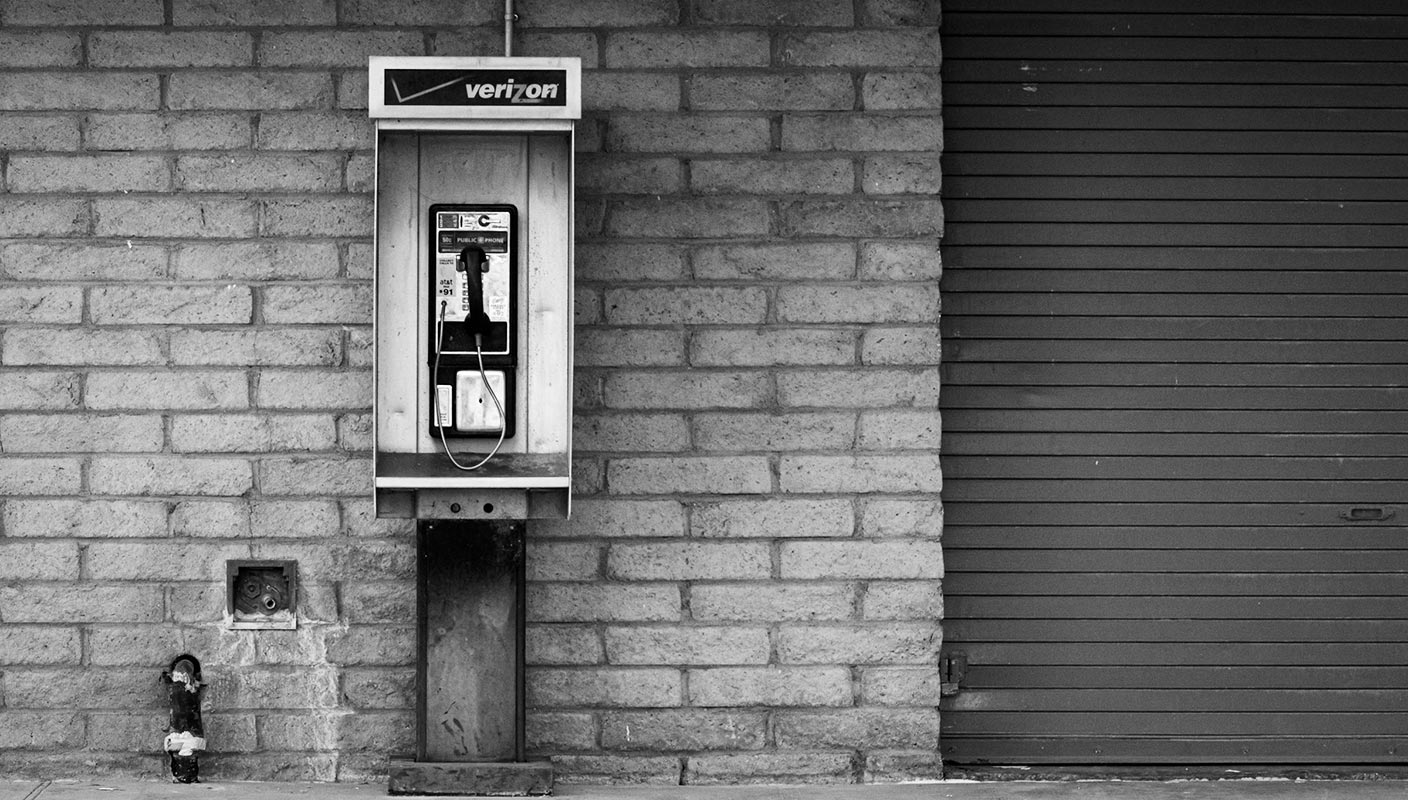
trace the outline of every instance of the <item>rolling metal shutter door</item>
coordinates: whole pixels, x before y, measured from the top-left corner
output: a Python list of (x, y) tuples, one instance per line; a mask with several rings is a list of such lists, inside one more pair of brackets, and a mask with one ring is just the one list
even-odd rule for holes
[(945, 657), (967, 657), (960, 693), (941, 702), (944, 757), (951, 763), (1388, 763), (1408, 756), (1408, 262), (1408, 5), (1396, 2), (1260, 2), (1256, 0), (955, 0), (945, 3), (944, 467), (946, 587)]

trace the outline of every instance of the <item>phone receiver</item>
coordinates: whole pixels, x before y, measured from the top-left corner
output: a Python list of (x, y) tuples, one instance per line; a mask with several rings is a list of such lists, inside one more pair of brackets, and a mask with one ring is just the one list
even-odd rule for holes
[(488, 334), (493, 324), (485, 312), (483, 284), (483, 274), (488, 271), (488, 258), (483, 249), (476, 246), (468, 246), (461, 251), (457, 259), (456, 269), (465, 273), (469, 287), (470, 310), (464, 321), (470, 331), (477, 336)]

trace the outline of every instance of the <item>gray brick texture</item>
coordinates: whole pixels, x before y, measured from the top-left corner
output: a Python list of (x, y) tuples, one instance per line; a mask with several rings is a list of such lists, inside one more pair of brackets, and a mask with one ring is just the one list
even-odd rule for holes
[[(365, 117), (367, 55), (499, 55), (502, 4), (486, 0), (0, 0), (0, 534), (0, 775), (39, 777), (92, 772), (157, 779), (165, 707), (157, 676), (176, 653), (196, 652), (205, 664), (209, 779), (380, 780), (390, 757), (415, 750), (415, 526), (374, 518), (371, 506), (373, 124)], [(849, 783), (934, 777), (938, 771), (937, 659), (942, 601), (938, 392), (941, 103), (938, 0), (519, 0), (518, 54), (583, 58), (585, 113), (578, 129), (575, 517), (529, 525), (528, 740), (531, 756), (553, 759), (561, 782), (686, 783)], [(226, 559), (297, 559), (302, 603), (296, 631), (230, 631), (224, 626)]]

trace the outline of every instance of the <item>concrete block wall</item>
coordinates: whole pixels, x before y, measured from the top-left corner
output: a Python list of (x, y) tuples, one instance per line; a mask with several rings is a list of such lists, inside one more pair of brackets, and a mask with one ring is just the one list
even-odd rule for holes
[[(484, 0), (0, 0), (0, 663), (0, 775), (159, 774), (164, 702), (157, 676), (177, 653), (194, 652), (204, 663), (210, 752), (202, 771), (214, 778), (372, 780), (414, 744), (414, 527), (370, 516), (371, 125), (365, 117), (367, 55), (501, 55), (501, 3)], [(890, 781), (938, 774), (937, 657), (942, 612), (937, 398), (940, 132), (938, 0), (519, 0), (518, 54), (582, 57), (587, 114), (579, 129), (575, 519), (530, 528), (528, 736), (533, 754), (554, 759), (565, 782)], [(295, 631), (229, 631), (224, 616), (227, 559), (296, 559), (302, 580)]]

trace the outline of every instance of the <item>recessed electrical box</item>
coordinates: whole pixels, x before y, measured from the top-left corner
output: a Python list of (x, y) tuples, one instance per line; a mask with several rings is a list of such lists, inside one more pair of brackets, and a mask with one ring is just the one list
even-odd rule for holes
[(580, 60), (573, 58), (510, 58), (374, 57), (369, 62), (369, 113), (376, 123), (375, 403), (374, 407), (375, 489), (377, 516), (458, 519), (566, 517), (569, 513), (572, 411), (574, 125), (581, 113)]
[(296, 629), (297, 587), (297, 566), (295, 561), (227, 561), (227, 625), (233, 629)]

